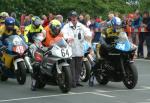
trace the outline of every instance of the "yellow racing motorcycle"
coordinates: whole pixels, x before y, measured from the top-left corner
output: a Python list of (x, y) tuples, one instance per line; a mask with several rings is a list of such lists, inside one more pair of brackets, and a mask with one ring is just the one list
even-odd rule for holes
[(6, 46), (2, 46), (0, 49), (0, 57), (1, 55), (0, 62), (0, 77), (1, 81), (7, 81), (8, 78), (16, 78), (19, 84), (24, 84), (26, 80), (26, 70), (27, 68), (25, 60), (27, 59), (25, 59), (27, 56), (27, 49), (28, 47), (19, 35), (13, 35), (9, 36), (9, 37), (5, 39), (5, 43), (4, 45)]

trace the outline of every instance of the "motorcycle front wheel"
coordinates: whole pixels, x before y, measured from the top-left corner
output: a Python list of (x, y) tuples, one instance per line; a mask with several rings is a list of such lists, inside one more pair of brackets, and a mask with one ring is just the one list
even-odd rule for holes
[(103, 71), (107, 68), (101, 68), (99, 71), (100, 64), (99, 66), (99, 61), (97, 65), (96, 64), (94, 69), (96, 69), (94, 72), (95, 77), (97, 82), (101, 85), (106, 85), (109, 81), (107, 74), (105, 72), (101, 72)]
[(16, 69), (16, 77), (19, 84), (22, 85), (26, 82), (26, 67), (24, 62), (22, 61), (17, 63), (18, 69), (17, 71)]
[(67, 93), (71, 90), (72, 80), (71, 71), (69, 66), (63, 66), (62, 69), (62, 73), (60, 74), (58, 74), (58, 81), (59, 87), (62, 92), (63, 93)]
[(80, 80), (83, 82), (87, 82), (89, 80), (90, 74), (91, 66), (89, 62), (90, 61), (83, 61), (82, 68), (80, 76)]
[(107, 84), (109, 81), (107, 77), (101, 74), (98, 74), (94, 77), (96, 77), (96, 81), (101, 85), (107, 85)]
[(126, 76), (123, 81), (124, 85), (129, 89), (133, 89), (136, 85), (138, 80), (138, 74), (136, 66), (135, 67), (134, 63), (129, 63), (131, 64), (128, 64), (125, 66)]

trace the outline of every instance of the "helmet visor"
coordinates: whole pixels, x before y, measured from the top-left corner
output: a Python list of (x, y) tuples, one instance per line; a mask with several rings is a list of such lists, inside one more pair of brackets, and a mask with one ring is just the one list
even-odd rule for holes
[(37, 19), (34, 21), (34, 25), (36, 26), (40, 26), (41, 24), (41, 20)]
[(56, 26), (51, 25), (51, 29), (53, 36), (57, 36), (60, 32), (61, 26), (60, 25), (56, 25)]

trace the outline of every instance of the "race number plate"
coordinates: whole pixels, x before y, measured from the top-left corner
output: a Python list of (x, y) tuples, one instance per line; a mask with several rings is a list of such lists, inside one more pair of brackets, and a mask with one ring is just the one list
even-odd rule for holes
[(25, 50), (25, 47), (23, 46), (14, 46), (13, 49), (14, 52), (21, 54), (23, 54)]
[(68, 49), (66, 49), (62, 48), (61, 51), (62, 58), (63, 57), (69, 57), (69, 53)]

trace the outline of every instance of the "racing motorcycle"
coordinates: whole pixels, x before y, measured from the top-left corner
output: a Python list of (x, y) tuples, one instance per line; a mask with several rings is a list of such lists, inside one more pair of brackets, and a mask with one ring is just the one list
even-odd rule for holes
[[(71, 58), (72, 52), (71, 48), (66, 42), (63, 38), (61, 38), (50, 47), (46, 49), (43, 50), (42, 47), (36, 46), (39, 48), (34, 52), (32, 52), (34, 56), (33, 70), (36, 69), (38, 69), (38, 77), (36, 79), (35, 87), (39, 89), (40, 89), (44, 88), (46, 84), (51, 85), (59, 86), (60, 90), (64, 93), (66, 93), (70, 91), (72, 84), (72, 77), (70, 67), (66, 60), (69, 60)], [(38, 38), (38, 36), (35, 37)]]
[[(138, 74), (137, 69), (134, 63), (134, 60), (133, 60), (136, 49), (136, 46), (129, 42), (128, 38), (125, 32), (121, 32), (120, 31), (119, 36), (112, 37), (105, 41), (108, 43), (107, 45), (101, 45), (100, 52), (101, 59), (98, 60), (95, 65), (93, 71), (92, 69), (93, 74), (95, 77), (98, 83), (102, 85), (106, 85), (109, 81), (116, 82), (122, 82), (122, 80), (124, 84), (128, 89), (132, 89), (136, 86), (138, 79)], [(112, 44), (110, 46), (109, 43), (111, 43)], [(111, 42), (110, 41), (111, 39)]]
[(27, 51), (28, 47), (23, 40), (19, 35), (10, 35), (12, 36), (7, 36), (9, 37), (5, 39), (5, 43), (4, 45), (6, 46), (1, 46), (0, 51), (1, 51), (0, 54), (1, 55), (0, 62), (1, 66), (0, 71), (0, 75), (1, 81), (5, 81), (9, 78), (16, 78), (19, 84), (24, 84), (26, 80), (26, 71), (27, 67), (26, 66), (25, 59), (27, 56)]

